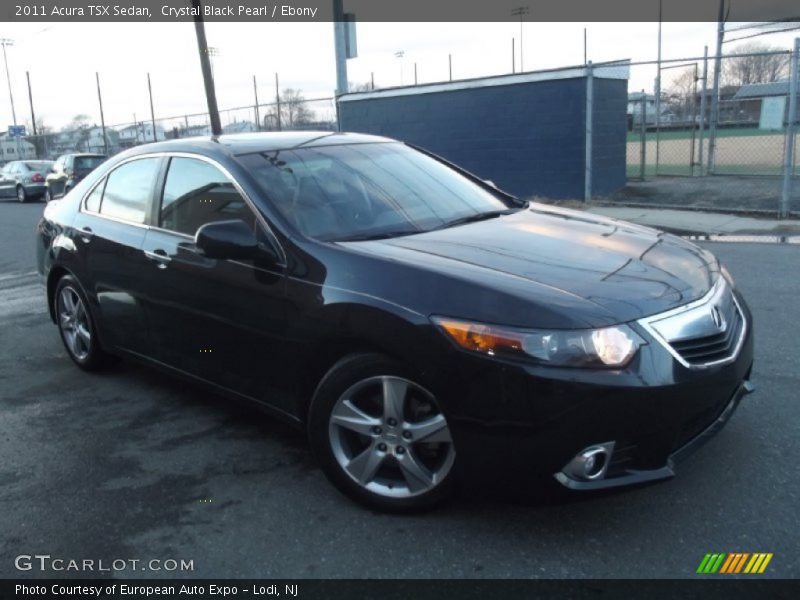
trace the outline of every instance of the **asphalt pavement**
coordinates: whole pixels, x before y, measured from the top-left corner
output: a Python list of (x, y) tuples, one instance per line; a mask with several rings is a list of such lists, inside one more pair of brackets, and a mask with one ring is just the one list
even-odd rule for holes
[(509, 495), (481, 500), (463, 496), (441, 509), (424, 515), (392, 516), (370, 512), (348, 501), (327, 482), (313, 460), (302, 434), (256, 411), (127, 362), (100, 376), (80, 372), (68, 359), (46, 311), (43, 291), (34, 277), (33, 230), (44, 204), (0, 203), (0, 557), (0, 577), (80, 576), (73, 572), (17, 571), (14, 560), (20, 555), (44, 554), (67, 560), (192, 560), (193, 572), (123, 570), (115, 576), (272, 577), (528, 578), (533, 577), (691, 577), (708, 552), (772, 552), (774, 556), (764, 577), (800, 577), (800, 544), (797, 533), (800, 480), (797, 475), (800, 368), (800, 325), (797, 308), (800, 295), (800, 247), (783, 244), (703, 243), (721, 257), (747, 298), (755, 316), (756, 360), (753, 377), (758, 392), (747, 397), (726, 428), (680, 467), (675, 479), (646, 487), (556, 502)]

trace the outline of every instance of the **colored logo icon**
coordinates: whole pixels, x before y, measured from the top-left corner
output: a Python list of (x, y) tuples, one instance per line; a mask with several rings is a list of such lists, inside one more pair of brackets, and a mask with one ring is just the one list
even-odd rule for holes
[(696, 573), (701, 574), (762, 574), (766, 569), (773, 556), (773, 553), (707, 553), (698, 567)]

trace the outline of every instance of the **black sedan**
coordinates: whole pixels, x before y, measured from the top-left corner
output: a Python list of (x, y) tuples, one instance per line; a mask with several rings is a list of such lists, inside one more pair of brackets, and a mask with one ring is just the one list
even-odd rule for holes
[(748, 391), (753, 352), (752, 318), (732, 279), (713, 255), (683, 239), (642, 227), (516, 199), (438, 157), (385, 138), (353, 134), (304, 132), (229, 136), (149, 144), (118, 155), (91, 173), (61, 200), (48, 205), (38, 228), (38, 268), (45, 281), (49, 309), (71, 359), (86, 371), (104, 367), (112, 356), (126, 356), (205, 384), (234, 397), (255, 400), (272, 413), (306, 429), (324, 472), (341, 491), (371, 507), (399, 511), (428, 507), (445, 498), (458, 483), (485, 486), (554, 481), (574, 490), (592, 490), (671, 477), (676, 463), (723, 425)]

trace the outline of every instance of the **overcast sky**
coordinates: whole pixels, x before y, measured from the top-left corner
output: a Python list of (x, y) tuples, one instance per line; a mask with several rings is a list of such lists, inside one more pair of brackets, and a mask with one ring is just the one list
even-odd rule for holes
[[(30, 71), (36, 113), (48, 126), (58, 128), (69, 122), (75, 114), (84, 113), (100, 124), (94, 73), (100, 73), (107, 126), (150, 118), (146, 73), (151, 72), (156, 118), (205, 111), (205, 102), (193, 24), (189, 23), (60, 23), (1, 23), (0, 36), (16, 40), (7, 52), (18, 123), (31, 121), (24, 71)], [(453, 57), (453, 79), (508, 73), (511, 69), (511, 39), (516, 38), (519, 52), (520, 23), (358, 23), (358, 58), (348, 61), (350, 82), (368, 82), (373, 72), (377, 87), (397, 85), (413, 83), (413, 63), (417, 62), (419, 83), (447, 80), (449, 52)], [(308, 99), (332, 96), (335, 85), (332, 23), (206, 23), (209, 45), (220, 49), (214, 67), (219, 108), (253, 105), (252, 75), (258, 76), (260, 102), (269, 102), (274, 96), (274, 73), (279, 72), (281, 88), (300, 88)], [(657, 51), (657, 23), (525, 23), (523, 27), (524, 66), (526, 71), (583, 63), (583, 28), (588, 27), (588, 56), (594, 62), (620, 59), (655, 60)], [(663, 57), (667, 59), (702, 55), (704, 44), (714, 51), (716, 23), (663, 23)], [(654, 67), (632, 68), (630, 89), (652, 88)], [(4, 85), (0, 87), (0, 130), (12, 123), (9, 99)], [(758, 37), (761, 41), (789, 49), (797, 32)], [(243, 111), (235, 115), (239, 120), (252, 117), (252, 111)], [(319, 104), (318, 111), (332, 110), (332, 105)], [(735, 50), (737, 44), (726, 44), (726, 52)], [(665, 86), (675, 70), (664, 74)], [(397, 51), (405, 51), (402, 59), (394, 57)], [(223, 114), (223, 124), (234, 116)]]

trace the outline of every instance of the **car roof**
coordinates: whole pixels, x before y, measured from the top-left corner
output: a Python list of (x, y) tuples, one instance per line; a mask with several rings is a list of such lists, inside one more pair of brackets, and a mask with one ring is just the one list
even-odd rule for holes
[(354, 133), (323, 131), (287, 131), (280, 132), (244, 133), (216, 136), (207, 136), (183, 138), (147, 144), (135, 147), (143, 152), (189, 151), (199, 149), (210, 151), (223, 148), (229, 153), (235, 155), (248, 154), (305, 147), (315, 147), (350, 144), (393, 142), (397, 140), (378, 136)]

